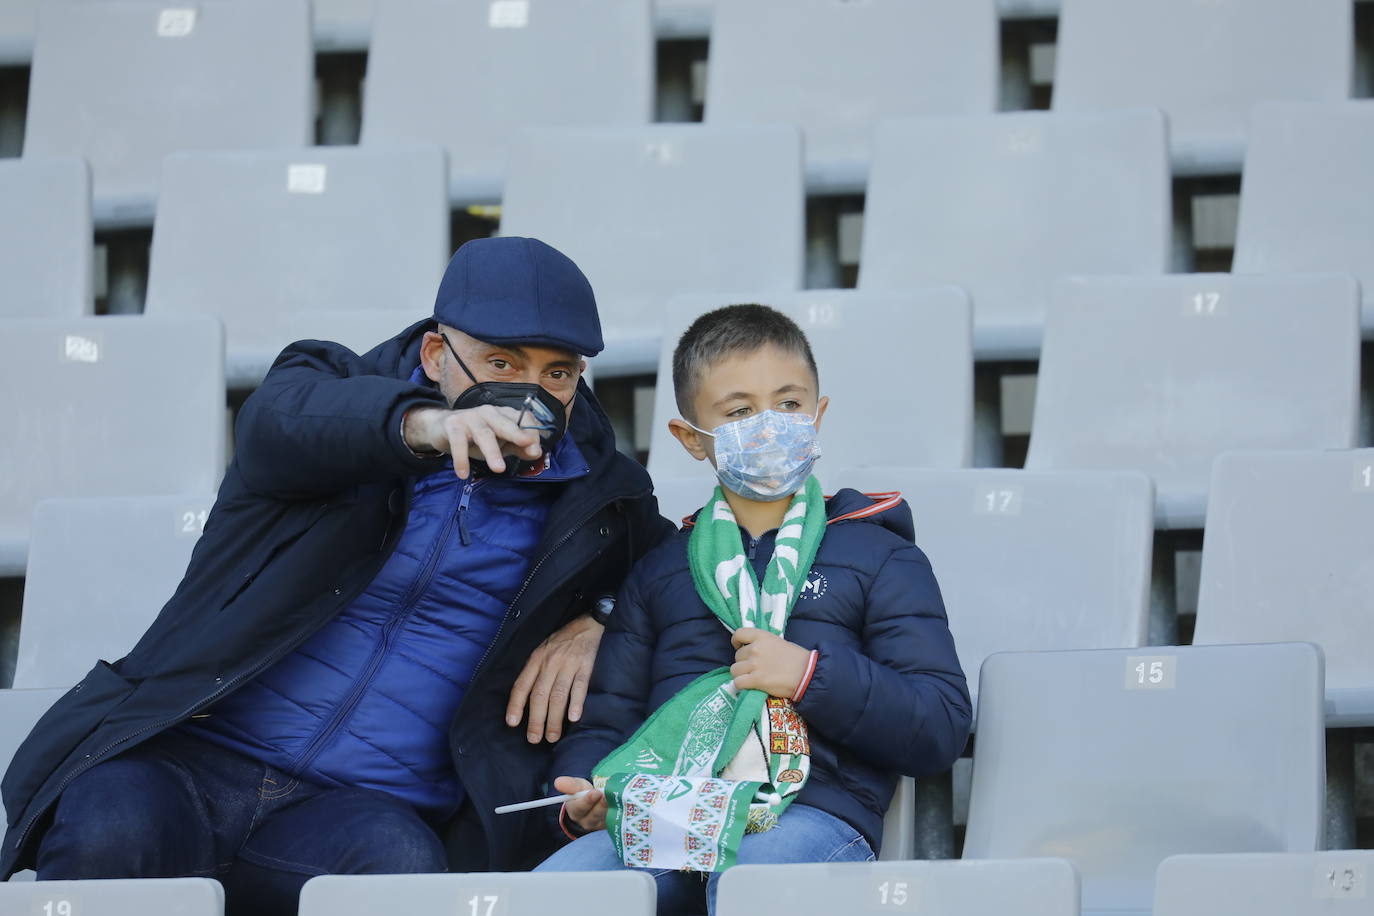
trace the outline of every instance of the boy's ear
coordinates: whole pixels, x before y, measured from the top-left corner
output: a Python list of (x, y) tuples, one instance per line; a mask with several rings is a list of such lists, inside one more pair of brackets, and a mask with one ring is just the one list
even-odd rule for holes
[(819, 399), (814, 419), (814, 425), (819, 432), (822, 419), (829, 402), (828, 396), (824, 396)]
[(707, 460), (713, 453), (713, 449), (708, 449), (704, 447), (702, 436), (686, 422), (680, 419), (675, 418), (668, 421), (669, 430), (691, 456), (698, 461)]

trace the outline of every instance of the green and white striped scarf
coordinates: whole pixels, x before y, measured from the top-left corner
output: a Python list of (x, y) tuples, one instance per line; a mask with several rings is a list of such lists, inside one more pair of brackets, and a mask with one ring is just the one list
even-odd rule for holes
[[(626, 866), (720, 872), (734, 864), (743, 833), (769, 830), (803, 787), (809, 773), (809, 742), (805, 725), (788, 699), (770, 697), (760, 690), (736, 690), (728, 666), (700, 676), (669, 700), (623, 745), (596, 765), (593, 781), (604, 788), (608, 802), (607, 828)], [(760, 585), (744, 552), (739, 526), (719, 487), (699, 516), (688, 542), (689, 563), (697, 593), (730, 632), (750, 626), (782, 636), (791, 610), (808, 575), (827, 523), (821, 485), (812, 476), (792, 499), (777, 534), (774, 551)]]

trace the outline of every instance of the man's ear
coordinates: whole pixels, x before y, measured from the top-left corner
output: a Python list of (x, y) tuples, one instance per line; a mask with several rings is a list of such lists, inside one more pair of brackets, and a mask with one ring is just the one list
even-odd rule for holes
[(704, 447), (702, 435), (689, 424), (683, 420), (675, 418), (668, 421), (669, 430), (687, 452), (696, 460), (700, 461), (709, 459), (714, 453), (714, 449), (708, 449)]
[(824, 396), (819, 399), (814, 419), (814, 425), (819, 432), (823, 416), (828, 406), (829, 401), (828, 396)]
[(445, 343), (439, 333), (431, 331), (427, 331), (424, 336), (420, 352), (421, 364), (427, 377), (436, 384), (442, 380), (442, 369), (446, 353)]

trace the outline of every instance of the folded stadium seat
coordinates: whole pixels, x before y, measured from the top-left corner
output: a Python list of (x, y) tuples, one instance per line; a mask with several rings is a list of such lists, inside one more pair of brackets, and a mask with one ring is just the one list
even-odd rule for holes
[(1319, 644), (1326, 654), (1326, 720), (1331, 727), (1374, 727), (1374, 566), (1370, 562), (1370, 545), (1374, 543), (1374, 449), (1343, 451), (1281, 452), (1239, 452), (1222, 455), (1214, 463), (1202, 563), (1194, 644), (1304, 640)]
[(27, 66), (31, 61), (39, 0), (7, 0), (0, 4), (0, 66)]
[[(165, 161), (161, 204), (154, 232), (145, 312), (150, 315), (212, 315), (224, 321), (228, 343), (227, 376), (231, 388), (256, 385), (291, 336), (287, 318), (294, 310), (390, 309), (396, 314), (393, 334), (432, 312), (434, 292), (449, 255), (449, 212), (444, 189), (444, 155), (438, 147), (363, 149), (355, 147), (318, 147), (305, 150), (173, 154)], [(314, 336), (330, 338), (327, 324)]]
[[(897, 292), (843, 290), (682, 296), (671, 301), (659, 360), (648, 468), (655, 479), (699, 480), (694, 504), (684, 510), (693, 511), (705, 503), (715, 479), (710, 463), (695, 461), (672, 436), (667, 421), (679, 416), (672, 385), (672, 354), (681, 335), (697, 316), (725, 304), (758, 302), (777, 308), (796, 321), (806, 334), (818, 364), (821, 395), (833, 399), (821, 425), (822, 458), (816, 465), (815, 474), (825, 486), (849, 485), (830, 473), (842, 467), (891, 463), (894, 454), (913, 466), (955, 468), (969, 465), (972, 451), (972, 364), (970, 307), (966, 293), (956, 287)], [(859, 360), (872, 371), (857, 371)]]
[(1130, 469), (1146, 472), (1155, 480), (1158, 527), (1199, 530), (1203, 525), (1213, 458), (1226, 450), (1353, 447), (1356, 438), (1359, 375), (1358, 286), (1349, 276), (1333, 274), (1251, 276), (1202, 274), (1157, 278), (1071, 278), (1059, 284), (1049, 316), (1026, 467), (1033, 469)]
[(33, 508), (44, 498), (199, 493), (214, 492), (225, 468), (225, 389), (223, 377), (223, 334), (218, 322), (206, 319), (160, 319), (137, 316), (73, 319), (64, 321), (16, 319), (0, 322), (0, 390), (9, 393), (0, 400), (0, 505), (0, 575), (19, 575), (24, 570)]
[(998, 0), (998, 8), (1003, 18), (1010, 19), (1041, 18), (1055, 18), (1059, 13), (1062, 0)]
[[(657, 890), (648, 872), (627, 870), (619, 872), (503, 873), (427, 874), (370, 876), (324, 876), (310, 879), (301, 891), (299, 916), (368, 916), (391, 912), (456, 914), (460, 916), (522, 916), (526, 914), (558, 914), (562, 916), (654, 916)], [(518, 814), (500, 815), (506, 817), (535, 816)]]
[(1233, 271), (1240, 274), (1292, 271), (1342, 271), (1359, 277), (1363, 291), (1363, 332), (1365, 339), (1374, 339), (1374, 170), (1370, 169), (1370, 150), (1374, 148), (1374, 101), (1324, 104), (1267, 104), (1254, 108), (1250, 146), (1243, 177)]
[(4, 200), (0, 229), (0, 277), (4, 277), (4, 289), (0, 296), (0, 318), (62, 318), (89, 315), (93, 310), (93, 247), (90, 172), (83, 160), (72, 157), (43, 159), (0, 159), (0, 200)]
[(1149, 915), (1156, 869), (1167, 856), (1185, 853), (1258, 852), (1312, 852), (1320, 843), (1324, 802), (1324, 732), (1322, 718), (1322, 660), (1319, 648), (1307, 643), (997, 654), (987, 660), (981, 674), (981, 698), (964, 859), (997, 859), (1057, 855), (1072, 860), (1081, 874), (1083, 914)]
[(1100, 273), (1155, 275), (1166, 272), (1170, 257), (1171, 193), (1164, 118), (1156, 111), (1136, 110), (1098, 114), (1017, 113), (975, 117), (910, 119), (879, 124), (867, 204), (858, 287), (876, 290), (958, 283), (971, 293), (975, 311), (975, 352), (980, 359), (1032, 359), (1039, 353), (1046, 304), (1053, 282), (1065, 274)]
[(313, 17), (314, 41), (316, 50), (325, 52), (344, 51), (365, 51), (369, 48), (374, 7), (378, 5), (376, 0), (313, 0)]
[(1374, 893), (1370, 880), (1374, 875), (1374, 850), (1346, 850), (1329, 852), (1277, 854), (1183, 855), (1166, 858), (1157, 871), (1154, 916), (1339, 916), (1369, 912)]
[(827, 863), (792, 865), (740, 865), (722, 874), (718, 892), (716, 916), (755, 916), (779, 913), (848, 913), (861, 914), (908, 913), (923, 916), (986, 916), (1014, 913), (1018, 916), (1079, 916), (1079, 879), (1072, 864), (1061, 858), (994, 861), (906, 861), (898, 863)]
[(1154, 498), (1149, 478), (1134, 472), (1035, 472), (1003, 469), (927, 470), (908, 468), (854, 468), (832, 475), (839, 484), (870, 492), (899, 491), (910, 505), (916, 526), (916, 544), (926, 553), (938, 578), (961, 663), (976, 705), (978, 696), (978, 673), (985, 659), (996, 652), (1139, 647), (1146, 641), (1151, 573)]
[(127, 654), (178, 587), (214, 500), (213, 494), (44, 500), (34, 510), (14, 682), (15, 687), (68, 687), (80, 681), (97, 659), (116, 660)]
[(87, 880), (0, 883), (0, 912), (40, 916), (81, 916), (86, 913), (104, 916), (146, 916), (150, 914), (175, 914), (179, 916), (221, 916), (224, 912), (224, 892), (218, 881), (206, 878)]
[(451, 200), (457, 204), (499, 200), (514, 135), (524, 127), (646, 125), (653, 119), (655, 44), (650, 0), (389, 0), (377, 4), (364, 96), (361, 143), (366, 146), (399, 142), (440, 144), (449, 150)]
[(1203, 0), (1062, 0), (1052, 104), (1054, 111), (1077, 112), (1140, 106), (1161, 107), (1168, 116), (1175, 174), (1186, 175), (1238, 173), (1245, 158), (1247, 127), (1252, 104), (1268, 100), (1333, 100), (1349, 98), (1353, 89), (1354, 47), (1352, 0), (1248, 0), (1238, 3)]
[(80, 155), (90, 161), (94, 176), (94, 218), (99, 227), (151, 225), (156, 207), (159, 172), (164, 157), (175, 150), (304, 147), (313, 136), (313, 56), (307, 0), (199, 0), (195, 5), (171, 6), (161, 0), (128, 0), (121, 2), (54, 2), (41, 4), (23, 150), (25, 156)]
[(838, 3), (833, 0), (730, 0), (717, 6), (712, 29), (704, 119), (710, 124), (790, 123), (803, 128), (808, 189), (814, 193), (863, 194), (867, 183), (873, 131), (879, 119), (934, 114), (990, 114), (997, 111), (1000, 75), (999, 20), (994, 0), (872, 0), (866, 3)]
[(599, 376), (653, 371), (658, 362), (666, 302), (676, 294), (746, 289), (758, 294), (799, 290), (803, 280), (804, 203), (799, 132), (790, 127), (718, 127), (666, 124), (643, 128), (531, 130), (522, 134), (514, 146), (503, 202), (501, 234), (537, 237), (566, 253), (585, 271), (596, 293), (607, 347), (596, 363)]

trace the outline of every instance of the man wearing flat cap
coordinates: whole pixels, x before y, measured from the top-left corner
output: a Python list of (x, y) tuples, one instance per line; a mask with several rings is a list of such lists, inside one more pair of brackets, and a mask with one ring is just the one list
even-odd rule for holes
[(0, 878), (33, 866), (41, 879), (208, 876), (224, 882), (229, 913), (292, 913), (305, 880), (319, 874), (517, 870), (538, 862), (551, 848), (553, 808), (497, 817), (493, 807), (546, 795), (547, 747), (579, 713), (608, 602), (635, 560), (673, 530), (658, 514), (647, 473), (616, 451), (610, 424), (580, 375), (603, 344), (592, 288), (572, 260), (535, 239), (501, 238), (469, 242), (454, 256), (441, 282), (433, 316), (361, 356), (333, 343), (306, 340), (289, 347), (239, 413), (235, 455), (182, 584), (127, 658), (98, 665), (48, 712), (19, 750), (2, 784), (8, 819)]

